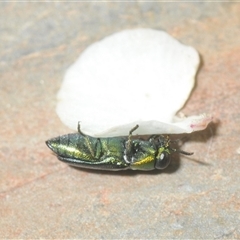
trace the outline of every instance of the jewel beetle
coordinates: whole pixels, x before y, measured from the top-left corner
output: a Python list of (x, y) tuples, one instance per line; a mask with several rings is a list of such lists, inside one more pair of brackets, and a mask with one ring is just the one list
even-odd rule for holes
[(165, 169), (170, 164), (171, 158), (171, 154), (174, 152), (178, 152), (185, 155), (192, 155), (193, 153), (175, 149), (171, 147), (171, 141), (168, 136), (158, 135), (153, 135), (147, 140), (132, 138), (132, 134), (139, 126), (137, 125), (129, 131), (128, 137), (119, 137), (97, 138), (89, 136), (83, 133), (80, 128), (80, 123), (78, 123), (78, 132), (57, 137), (46, 141), (47, 146), (57, 155), (58, 159), (73, 166), (78, 167), (91, 169), (116, 171), (129, 169), (136, 170), (142, 170)]

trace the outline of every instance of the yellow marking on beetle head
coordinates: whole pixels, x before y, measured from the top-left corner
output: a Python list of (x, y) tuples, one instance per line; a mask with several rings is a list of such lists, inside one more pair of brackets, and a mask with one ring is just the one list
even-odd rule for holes
[(156, 157), (156, 158), (160, 158), (160, 155), (164, 152), (168, 152), (166, 153), (170, 154), (170, 151), (167, 147), (166, 149), (166, 145), (165, 147), (160, 147), (158, 151), (158, 153)]

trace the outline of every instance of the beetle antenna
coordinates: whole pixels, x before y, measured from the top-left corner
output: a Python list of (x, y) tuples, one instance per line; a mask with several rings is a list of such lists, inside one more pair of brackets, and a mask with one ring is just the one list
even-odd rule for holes
[(181, 150), (176, 151), (184, 155), (193, 155), (195, 153), (191, 152), (188, 152)]
[(178, 144), (178, 143), (188, 139), (188, 137), (186, 136), (183, 137), (178, 139), (173, 140), (169, 141), (174, 144)]
[(180, 153), (184, 155), (192, 155), (195, 153), (191, 152), (187, 152), (179, 149), (175, 149), (171, 148), (172, 151)]
[[(180, 153), (184, 155), (192, 155), (195, 153), (191, 152), (187, 152), (179, 149), (171, 149), (172, 151)], [(180, 143), (178, 142), (185, 140), (183, 139), (187, 139), (187, 137), (185, 136), (179, 139), (169, 141), (174, 144)]]

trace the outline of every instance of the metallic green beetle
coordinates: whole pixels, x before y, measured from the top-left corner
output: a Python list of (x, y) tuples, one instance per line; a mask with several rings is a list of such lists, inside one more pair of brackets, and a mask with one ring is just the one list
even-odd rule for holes
[(167, 167), (171, 160), (170, 156), (172, 152), (178, 152), (186, 155), (190, 155), (194, 154), (180, 150), (174, 149), (169, 146), (171, 142), (168, 136), (156, 135), (151, 136), (148, 140), (136, 139), (132, 139), (132, 134), (138, 127), (138, 125), (131, 129), (128, 137), (95, 138), (87, 135), (81, 132), (79, 122), (78, 124), (78, 133), (69, 134), (57, 137), (46, 141), (47, 146), (57, 155), (58, 159), (71, 165), (84, 168), (103, 170), (109, 170), (113, 171), (130, 169), (137, 170), (144, 170), (163, 169)]

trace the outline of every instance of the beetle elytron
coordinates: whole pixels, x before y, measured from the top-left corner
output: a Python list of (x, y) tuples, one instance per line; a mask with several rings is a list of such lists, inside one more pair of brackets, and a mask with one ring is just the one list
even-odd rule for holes
[(69, 134), (57, 137), (46, 141), (47, 146), (57, 155), (58, 159), (71, 165), (78, 167), (102, 170), (111, 170), (113, 171), (130, 169), (137, 170), (144, 170), (163, 169), (167, 167), (171, 160), (171, 153), (176, 152), (187, 155), (191, 155), (194, 153), (191, 153), (171, 148), (170, 144), (171, 142), (168, 136), (156, 135), (151, 136), (148, 140), (138, 139), (132, 139), (132, 133), (138, 128), (138, 124), (132, 129), (130, 131), (128, 137), (119, 137), (97, 138), (86, 135), (80, 130), (80, 123), (78, 123), (78, 133)]

